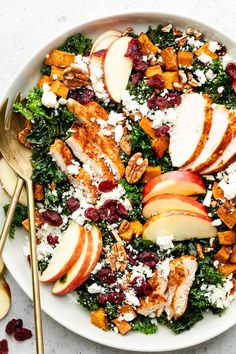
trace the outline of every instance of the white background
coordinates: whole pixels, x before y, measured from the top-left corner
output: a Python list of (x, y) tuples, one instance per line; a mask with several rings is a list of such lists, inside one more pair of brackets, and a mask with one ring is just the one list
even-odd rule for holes
[[(236, 40), (236, 28), (235, 24), (236, 14), (235, 0), (156, 0), (59, 0), (55, 1), (51, 0), (0, 0), (0, 99), (4, 92), (6, 87), (21, 67), (36, 50), (62, 32), (78, 24), (97, 18), (124, 12), (139, 11), (167, 12), (191, 17), (211, 25), (227, 34)], [(105, 354), (123, 354), (128, 352), (111, 349), (91, 342), (71, 333), (53, 321), (47, 315), (43, 316), (45, 340), (45, 354), (86, 354), (90, 353)], [(31, 302), (19, 288), (11, 276), (7, 273), (7, 278), (12, 290), (13, 305), (7, 318), (0, 322), (0, 340), (6, 336), (4, 331), (7, 321), (13, 318), (23, 318), (26, 327), (33, 329), (33, 315)], [(236, 326), (220, 336), (201, 345), (185, 350), (181, 350), (181, 354), (198, 354), (202, 353), (213, 354), (235, 354), (235, 346)], [(10, 354), (35, 354), (34, 340), (30, 340), (24, 343), (19, 343), (9, 338)]]

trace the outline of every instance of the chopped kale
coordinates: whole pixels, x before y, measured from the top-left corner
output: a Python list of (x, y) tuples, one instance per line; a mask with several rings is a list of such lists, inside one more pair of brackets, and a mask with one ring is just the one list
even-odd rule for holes
[(112, 320), (117, 317), (118, 317), (118, 306), (120, 306), (116, 304), (112, 304), (109, 302), (108, 301), (105, 307), (105, 311), (108, 316), (110, 320)]
[(135, 86), (130, 82), (128, 83), (127, 88), (131, 96), (134, 96), (135, 100), (141, 104), (145, 103), (151, 96), (153, 92), (153, 90), (144, 80), (140, 80), (137, 86)]
[(112, 245), (114, 243), (114, 239), (111, 234), (111, 233), (108, 228), (107, 222), (103, 220), (96, 223), (96, 224), (100, 230), (102, 234), (103, 243), (103, 247), (106, 247), (108, 245)]
[(40, 70), (40, 72), (44, 75), (50, 76), (51, 70), (51, 66), (47, 65), (48, 64), (43, 64)]
[(47, 267), (52, 256), (53, 255), (47, 255), (49, 256), (45, 257), (44, 258), (39, 260), (38, 263), (38, 268), (41, 275), (42, 275), (42, 274)]
[(159, 159), (159, 164), (161, 167), (162, 173), (166, 173), (171, 171), (175, 169), (176, 168), (173, 168), (170, 156), (168, 152), (167, 151), (162, 159)]
[(73, 53), (76, 55), (81, 54), (81, 55), (86, 54), (87, 54), (90, 52), (92, 45), (92, 39), (89, 38), (80, 33), (77, 34), (68, 38), (63, 45), (62, 45), (57, 49), (68, 52)]
[(148, 334), (155, 334), (158, 329), (157, 323), (156, 325), (154, 321), (148, 317), (143, 317), (145, 316), (138, 315), (136, 319), (132, 322), (132, 326), (134, 330), (140, 331), (141, 333)]
[(205, 283), (215, 285), (224, 283), (223, 282), (223, 275), (215, 270), (213, 264), (212, 264), (214, 254), (211, 254), (211, 256), (205, 256), (204, 260), (199, 260), (198, 263), (198, 269), (193, 287), (194, 289), (195, 285), (198, 289), (200, 284)]
[(157, 252), (158, 246), (153, 242), (148, 240), (144, 240), (140, 237), (137, 237), (136, 239), (135, 237), (131, 243), (132, 248), (133, 248), (139, 252), (148, 251), (150, 251)]
[(89, 310), (89, 311), (93, 311), (98, 309), (99, 305), (98, 304), (98, 294), (91, 294), (86, 291), (80, 289), (76, 292), (78, 292), (78, 303)]
[(134, 184), (129, 184), (125, 179), (121, 179), (119, 183), (122, 185), (125, 190), (127, 198), (128, 198), (131, 203), (137, 204), (141, 203), (142, 197), (142, 192), (143, 188), (141, 184), (138, 183)]
[(150, 25), (147, 32), (146, 33), (150, 40), (155, 44), (161, 49), (172, 46), (174, 46), (175, 48), (176, 44), (175, 39), (178, 38), (178, 37), (174, 35), (172, 30), (169, 32), (164, 32), (163, 33), (162, 28), (164, 26), (160, 25), (156, 27), (158, 28), (152, 28)]
[[(24, 206), (20, 204), (17, 204), (10, 228), (9, 233), (10, 238), (14, 238), (14, 236), (15, 230), (17, 226), (22, 226), (22, 222), (28, 217), (27, 207)], [(4, 211), (6, 215), (10, 205), (11, 204), (8, 204), (4, 206)]]

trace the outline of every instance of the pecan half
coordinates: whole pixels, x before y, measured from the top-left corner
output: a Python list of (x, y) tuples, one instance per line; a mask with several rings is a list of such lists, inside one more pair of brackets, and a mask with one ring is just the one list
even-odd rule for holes
[(121, 234), (125, 232), (130, 228), (130, 224), (129, 221), (125, 220), (124, 219), (120, 226), (118, 232), (119, 230), (119, 234)]
[(143, 159), (142, 157), (142, 153), (135, 153), (130, 159), (126, 168), (125, 175), (126, 179), (128, 183), (133, 184), (137, 182), (142, 176), (146, 170), (146, 169), (148, 165), (148, 160), (147, 158)]
[(19, 140), (25, 147), (30, 149), (31, 147), (30, 143), (26, 140), (27, 135), (29, 134), (32, 129), (33, 126), (31, 122), (27, 120), (25, 122), (25, 127), (20, 133), (19, 131), (18, 138)]
[(90, 82), (88, 73), (77, 67), (73, 66), (69, 67), (64, 70), (63, 78), (63, 81), (66, 86), (70, 88), (78, 88), (83, 86), (87, 86)]
[(112, 247), (111, 249), (111, 253), (109, 258), (110, 266), (113, 271), (117, 271), (124, 272), (128, 263), (127, 256), (124, 246), (120, 242), (116, 242)]
[(124, 133), (119, 143), (120, 147), (125, 154), (129, 156), (131, 153), (132, 148), (130, 136), (128, 133), (128, 132), (127, 128), (124, 128)]

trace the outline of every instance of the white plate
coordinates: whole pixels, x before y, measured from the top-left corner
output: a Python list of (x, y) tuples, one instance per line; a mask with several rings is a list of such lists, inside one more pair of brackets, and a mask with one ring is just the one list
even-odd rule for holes
[[(60, 297), (52, 296), (50, 292), (50, 286), (42, 285), (41, 289), (42, 307), (44, 311), (56, 321), (70, 330), (84, 337), (99, 343), (116, 348), (132, 351), (155, 352), (161, 351), (176, 350), (198, 344), (214, 337), (228, 329), (236, 323), (236, 302), (231, 305), (230, 309), (226, 311), (221, 317), (209, 314), (193, 328), (178, 335), (173, 334), (170, 330), (161, 326), (156, 334), (147, 336), (138, 332), (132, 332), (125, 336), (118, 335), (113, 332), (105, 332), (90, 324), (90, 319), (89, 312), (81, 306), (70, 303), (68, 296)], [(94, 21), (74, 28), (56, 38), (39, 51), (19, 73), (7, 91), (5, 96), (13, 99), (17, 92), (21, 91), (25, 95), (29, 89), (34, 86), (39, 76), (39, 70), (44, 57), (52, 49), (57, 47), (69, 36), (80, 31), (93, 38), (107, 29), (124, 29), (129, 26), (133, 26), (136, 33), (147, 29), (148, 24), (152, 25), (172, 23), (176, 26), (183, 27), (189, 26), (198, 28), (203, 32), (212, 40), (217, 40), (227, 46), (229, 52), (232, 56), (236, 56), (236, 46), (234, 42), (226, 36), (218, 31), (206, 25), (190, 19), (168, 14), (136, 13), (138, 14), (131, 14), (119, 15)], [(3, 257), (6, 265), (8, 269), (24, 292), (31, 297), (31, 279), (29, 266), (23, 255), (22, 247), (25, 243), (25, 239), (26, 233), (22, 230), (17, 230), (15, 240), (9, 240), (6, 244)], [(4, 217), (2, 209), (0, 209), (0, 224), (2, 224)]]

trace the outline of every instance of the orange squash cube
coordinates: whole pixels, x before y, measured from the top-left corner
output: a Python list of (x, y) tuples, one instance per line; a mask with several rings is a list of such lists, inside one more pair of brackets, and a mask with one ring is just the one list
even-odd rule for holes
[(207, 42), (193, 53), (198, 56), (199, 56), (203, 54), (207, 55), (208, 56), (213, 59), (217, 59), (218, 57), (219, 56), (215, 53), (209, 50), (209, 42)]
[(156, 53), (160, 51), (160, 50), (149, 38), (146, 34), (142, 32), (139, 36), (138, 39), (141, 44), (142, 48), (142, 53), (145, 55), (150, 54), (150, 53), (155, 55)]
[(133, 231), (130, 227), (128, 230), (124, 232), (119, 234), (120, 238), (125, 241), (131, 241), (133, 237), (134, 232)]
[(152, 146), (158, 158), (162, 158), (167, 150), (169, 146), (169, 137), (166, 135), (162, 136), (160, 136), (155, 138), (152, 142)]
[(229, 231), (219, 232), (218, 233), (219, 243), (222, 245), (229, 245), (236, 244), (236, 232), (232, 230), (227, 230)]
[(175, 82), (179, 83), (179, 76), (178, 71), (166, 71), (161, 74), (162, 78), (163, 77), (165, 85), (165, 88), (169, 90), (173, 90), (174, 89), (173, 84)]
[(231, 247), (227, 246), (223, 245), (225, 246), (222, 246), (220, 250), (215, 254), (214, 259), (224, 263), (226, 263), (230, 257), (230, 256), (232, 252), (232, 251)]
[(50, 52), (48, 57), (46, 57), (45, 62), (46, 65), (53, 65), (57, 67), (64, 68), (69, 67), (75, 60), (75, 56), (74, 54), (63, 51), (62, 51), (55, 49)]
[(153, 178), (158, 176), (161, 175), (161, 167), (159, 166), (148, 166), (143, 176), (142, 181), (144, 183), (146, 183)]
[(145, 117), (143, 117), (143, 119), (142, 117), (140, 121), (139, 119), (139, 125), (144, 131), (146, 133), (152, 138), (154, 139), (156, 135), (155, 134), (155, 130), (156, 129), (152, 128), (152, 124), (151, 120)]
[(135, 319), (137, 316), (137, 315), (132, 306), (130, 305), (122, 305), (119, 311), (120, 311), (120, 314), (124, 316), (126, 314), (132, 314)]
[(177, 56), (175, 52), (173, 47), (167, 47), (161, 51), (161, 56), (164, 62), (165, 67), (167, 71), (174, 71), (178, 70), (178, 67)]
[(100, 308), (91, 312), (91, 323), (105, 331), (109, 330), (108, 329), (108, 319), (104, 308)]
[(52, 81), (54, 82), (52, 83), (50, 88), (52, 92), (53, 92), (58, 96), (63, 98), (67, 98), (68, 92), (69, 92), (69, 88), (62, 83), (62, 82), (58, 80), (54, 80), (56, 81)]
[(137, 220), (130, 222), (130, 228), (134, 233), (137, 236), (141, 235), (143, 230), (143, 225)]
[(236, 264), (228, 263), (226, 264), (220, 264), (217, 270), (222, 273), (225, 277), (228, 277), (231, 273), (235, 274), (236, 270)]
[(214, 181), (212, 190), (214, 199), (219, 200), (220, 200), (224, 201), (225, 199), (223, 191), (218, 185), (218, 182)]
[(224, 224), (230, 229), (232, 229), (236, 223), (236, 208), (233, 202), (227, 201), (226, 200), (217, 211), (217, 214)]
[(40, 88), (42, 88), (45, 83), (49, 85), (50, 86), (53, 81), (50, 76), (44, 75), (43, 74), (37, 83), (37, 86)]
[(124, 320), (120, 321), (118, 319), (114, 319), (116, 320), (113, 320), (113, 322), (116, 326), (119, 332), (123, 335), (124, 335), (132, 329), (132, 327), (128, 322)]
[(160, 65), (154, 65), (156, 66), (151, 66), (146, 69), (145, 74), (146, 77), (149, 78), (157, 74), (161, 75), (160, 74), (162, 73), (162, 69)]
[(178, 61), (178, 65), (184, 67), (188, 67), (192, 65), (193, 59), (193, 53), (188, 51), (178, 51), (177, 55)]
[(52, 65), (51, 68), (50, 78), (53, 80), (57, 80), (57, 79), (61, 81), (63, 81), (64, 69), (56, 67), (57, 66)]

